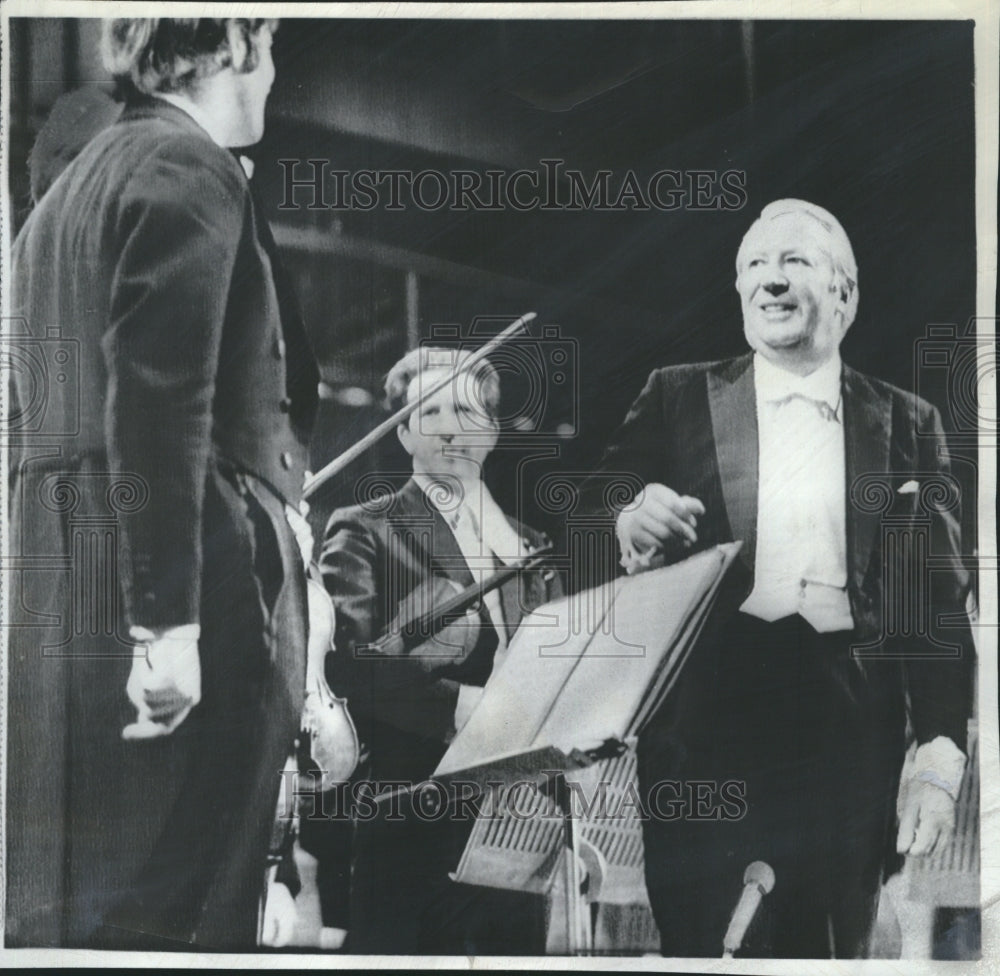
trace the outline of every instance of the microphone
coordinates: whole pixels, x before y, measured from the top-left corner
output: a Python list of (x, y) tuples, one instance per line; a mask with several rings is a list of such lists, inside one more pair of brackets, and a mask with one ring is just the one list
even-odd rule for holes
[(754, 861), (746, 868), (743, 879), (744, 887), (724, 937), (724, 959), (732, 958), (734, 952), (738, 950), (763, 897), (773, 889), (775, 881), (774, 870), (764, 861)]

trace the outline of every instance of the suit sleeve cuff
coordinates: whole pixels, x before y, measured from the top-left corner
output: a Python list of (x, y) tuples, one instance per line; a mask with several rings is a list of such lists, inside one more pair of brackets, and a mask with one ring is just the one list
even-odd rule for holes
[(953, 800), (957, 800), (966, 764), (966, 756), (949, 737), (939, 736), (934, 739), (919, 746), (914, 757), (911, 779), (931, 783), (949, 793)]
[(182, 625), (155, 630), (134, 624), (129, 631), (130, 637), (138, 643), (148, 643), (165, 638), (188, 641), (196, 641), (200, 639), (200, 625), (196, 623)]

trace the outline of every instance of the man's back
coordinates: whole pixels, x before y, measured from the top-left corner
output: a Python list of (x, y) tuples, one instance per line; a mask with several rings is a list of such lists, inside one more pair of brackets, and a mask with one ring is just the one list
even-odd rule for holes
[[(147, 420), (153, 430), (174, 421), (180, 446), (205, 432), (183, 428), (182, 410), (211, 410), (211, 437), (221, 455), (261, 477), (292, 501), (299, 496), (305, 464), (304, 433), (315, 409), (316, 373), (310, 357), (289, 363), (286, 357), (305, 347), (302, 324), (276, 287), (268, 252), (269, 236), (254, 214), (246, 179), (234, 155), (216, 145), (186, 112), (151, 98), (129, 106), (119, 122), (97, 135), (44, 195), (15, 242), (13, 266), (13, 315), (24, 317), (30, 334), (44, 339), (54, 327), (62, 340), (79, 343), (79, 375), (67, 384), (49, 383), (45, 430), (60, 435), (64, 458), (92, 452), (103, 456), (119, 413)], [(159, 414), (150, 413), (144, 396), (150, 389), (172, 387), (181, 396), (165, 398)], [(109, 390), (108, 366), (123, 370)], [(146, 444), (139, 440), (131, 445), (145, 461)], [(31, 389), (21, 389), (19, 403), (33, 395)], [(159, 430), (158, 436), (172, 441), (169, 430)]]

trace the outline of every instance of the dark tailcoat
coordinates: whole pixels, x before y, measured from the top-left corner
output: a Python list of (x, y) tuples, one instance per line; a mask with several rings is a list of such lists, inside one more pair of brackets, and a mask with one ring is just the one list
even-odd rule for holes
[[(44, 195), (14, 244), (12, 284), (14, 389), (10, 680), (7, 853), (7, 944), (202, 945), (249, 948), (254, 940), (256, 900), (284, 755), (297, 727), (303, 690), (305, 607), (301, 562), (282, 510), (300, 497), (316, 394), (317, 370), (267, 228), (239, 162), (180, 109), (154, 98), (130, 104), (118, 122), (94, 138)], [(162, 627), (193, 622), (201, 624), (202, 701), (172, 736), (148, 742), (122, 742), (120, 729), (136, 716), (124, 693), (131, 662), (129, 626)]]
[[(838, 777), (836, 804), (853, 803), (835, 833), (842, 828), (845, 837), (832, 841), (869, 850), (856, 852), (855, 862), (865, 861), (853, 893), (861, 900), (877, 886), (880, 845), (892, 814), (908, 723), (920, 744), (943, 734), (964, 750), (974, 654), (964, 605), (969, 582), (960, 560), (958, 488), (950, 473), (939, 413), (922, 399), (844, 366), (842, 388), (845, 455), (848, 592), (855, 630), (832, 642), (839, 647), (816, 653), (802, 651), (795, 629), (759, 627), (737, 610), (752, 588), (757, 521), (758, 447), (753, 357), (655, 370), (616, 433), (599, 469), (665, 485), (704, 503), (705, 515), (697, 520), (698, 547), (743, 540), (743, 550), (721, 593), (711, 633), (722, 634), (714, 643), (707, 639), (694, 655), (676, 696), (651, 723), (640, 740), (640, 775), (649, 785), (661, 780), (731, 775), (746, 780), (746, 767), (768, 765), (760, 783), (775, 784), (771, 775), (783, 762), (794, 764), (793, 750), (802, 745), (800, 768), (829, 748), (839, 765), (816, 769), (816, 782), (823, 788)], [(684, 916), (672, 901), (672, 879), (685, 875), (677, 851), (708, 836), (714, 826), (668, 823), (652, 818), (646, 825), (647, 883), (668, 954), (702, 953), (685, 945)], [(834, 744), (816, 745), (813, 753), (794, 738), (793, 723), (812, 721), (804, 701), (836, 701), (836, 721), (846, 725)], [(686, 897), (721, 901), (726, 912), (740, 892), (743, 870), (738, 847), (727, 869), (734, 883), (714, 894), (692, 887)], [(801, 861), (811, 856), (792, 826), (783, 842)], [(793, 797), (778, 815), (801, 825), (808, 816)], [(712, 842), (722, 850), (737, 828), (722, 823)], [(772, 638), (791, 643), (788, 659), (771, 654)], [(908, 553), (923, 551), (929, 562), (914, 575)], [(725, 917), (705, 953), (720, 953)], [(777, 779), (779, 791), (797, 775), (786, 767)], [(833, 648), (825, 635), (810, 640), (816, 648)], [(852, 816), (867, 821), (864, 827), (850, 827)], [(782, 710), (789, 703), (799, 710), (790, 718)]]

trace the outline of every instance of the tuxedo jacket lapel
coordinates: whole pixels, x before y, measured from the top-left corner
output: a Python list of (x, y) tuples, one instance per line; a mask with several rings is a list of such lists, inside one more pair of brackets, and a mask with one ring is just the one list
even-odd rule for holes
[(882, 512), (863, 510), (853, 502), (852, 497), (857, 479), (866, 474), (889, 472), (891, 428), (891, 401), (887, 395), (880, 395), (863, 375), (845, 366), (843, 376), (843, 398), (845, 433), (845, 459), (846, 481), (845, 499), (848, 560), (851, 577), (859, 589), (866, 574)]
[[(413, 576), (413, 587), (425, 579), (429, 571), (444, 575), (465, 589), (476, 581), (452, 531), (441, 514), (430, 502), (416, 481), (411, 478), (396, 496), (390, 513), (395, 529), (394, 536), (407, 539), (406, 550), (413, 564), (409, 569)], [(504, 622), (509, 636), (513, 634), (527, 608), (532, 608), (548, 602), (548, 590), (542, 570), (516, 576), (501, 587), (499, 594), (506, 618)], [(509, 516), (504, 516), (521, 539), (529, 553), (548, 544), (548, 539)], [(487, 607), (486, 614), (493, 619)]]
[(418, 484), (411, 479), (398, 493), (392, 512), (392, 519), (401, 530), (407, 524), (411, 527), (412, 546), (422, 567), (431, 569), (453, 580), (463, 588), (472, 584), (474, 580), (455, 538), (440, 512), (430, 502)]
[(758, 480), (758, 435), (752, 354), (727, 363), (719, 371), (707, 373), (709, 404), (716, 454), (725, 506), (734, 540), (743, 540), (740, 558), (753, 572), (755, 556)]

